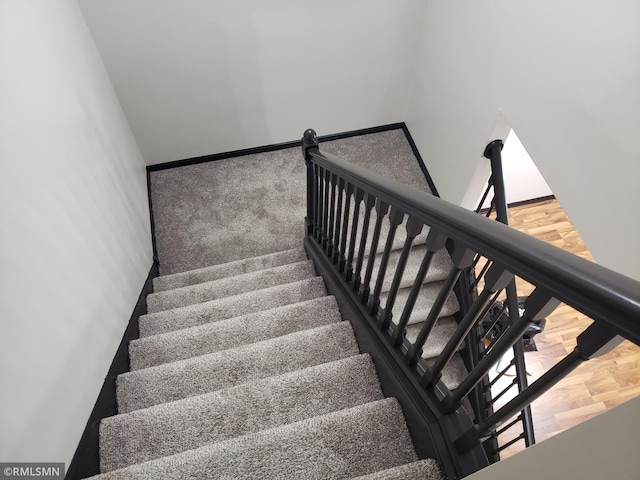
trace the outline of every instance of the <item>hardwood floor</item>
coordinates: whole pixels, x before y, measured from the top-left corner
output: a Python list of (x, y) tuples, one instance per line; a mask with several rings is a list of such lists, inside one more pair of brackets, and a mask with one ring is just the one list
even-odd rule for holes
[[(624, 342), (608, 354), (584, 363), (552, 389), (532, 404), (536, 442), (542, 441), (640, 394), (640, 347), (628, 341)], [(595, 261), (557, 200), (548, 200), (534, 204), (509, 208), (510, 226), (589, 260)], [(539, 351), (525, 353), (530, 384), (575, 348), (577, 335), (593, 322), (572, 308), (562, 304), (547, 320), (545, 329), (534, 338)], [(524, 449), (524, 442), (520, 441), (501, 452), (501, 457), (505, 458)], [(532, 289), (530, 284), (518, 278), (518, 295), (528, 295)], [(506, 432), (502, 444), (508, 441), (510, 432)], [(502, 384), (512, 380), (503, 376)]]

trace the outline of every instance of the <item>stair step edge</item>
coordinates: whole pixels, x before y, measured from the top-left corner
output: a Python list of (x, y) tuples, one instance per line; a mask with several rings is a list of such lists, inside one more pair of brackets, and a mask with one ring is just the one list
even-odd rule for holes
[[(211, 443), (270, 428), (366, 403), (382, 399), (383, 395), (372, 359), (367, 353), (271, 377), (225, 389), (106, 418), (100, 424), (101, 471), (108, 471), (192, 449)], [(243, 418), (242, 422), (236, 423), (236, 418)]]
[(149, 313), (157, 313), (162, 311), (209, 301), (247, 292), (267, 286), (275, 286), (316, 276), (315, 266), (311, 260), (304, 261), (275, 267), (225, 278), (156, 293), (152, 293), (147, 296), (147, 309)]
[(223, 263), (177, 273), (159, 276), (153, 279), (153, 286), (154, 292), (157, 292), (192, 285), (208, 281), (215, 280), (239, 274), (236, 272), (246, 273), (271, 267), (304, 260), (307, 258), (306, 253), (302, 247), (269, 254), (237, 260), (231, 262)]
[(233, 347), (249, 344), (303, 330), (342, 321), (335, 297), (325, 296), (305, 301), (195, 326), (140, 338), (129, 343), (130, 369), (136, 370), (224, 350)]

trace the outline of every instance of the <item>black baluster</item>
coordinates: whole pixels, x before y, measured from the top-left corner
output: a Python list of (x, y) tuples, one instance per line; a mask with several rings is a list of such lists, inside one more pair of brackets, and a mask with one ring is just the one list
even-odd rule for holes
[(388, 262), (392, 249), (396, 231), (404, 216), (404, 213), (392, 206), (389, 217), (390, 227), (382, 258), (380, 263), (377, 280), (374, 289), (372, 297), (369, 302), (370, 313), (375, 316), (378, 313), (380, 305), (380, 296), (387, 267)]
[(331, 173), (330, 178), (331, 188), (330, 211), (328, 231), (327, 240), (325, 251), (328, 257), (332, 259), (333, 253), (333, 240), (335, 224), (336, 192), (337, 175)]
[(345, 279), (348, 283), (352, 280), (353, 274), (353, 262), (355, 250), (355, 245), (357, 237), (358, 226), (360, 207), (360, 205), (364, 197), (364, 191), (357, 187), (354, 198), (354, 207), (353, 218), (351, 228), (349, 247), (346, 263), (345, 272)]
[(416, 219), (409, 217), (406, 223), (406, 231), (407, 235), (396, 268), (390, 289), (388, 292), (384, 310), (381, 312), (379, 326), (384, 331), (388, 329), (393, 316), (392, 312), (408, 259), (414, 239), (422, 231), (423, 223)]
[(357, 262), (353, 282), (353, 292), (359, 292), (361, 284), (361, 274), (366, 248), (366, 243), (368, 236), (368, 232), (370, 221), (371, 212), (376, 200), (372, 194), (365, 194), (365, 210), (361, 237), (358, 251)]
[(408, 298), (406, 302), (396, 328), (391, 337), (391, 342), (393, 346), (397, 346), (402, 342), (404, 330), (410, 319), (415, 303), (422, 288), (425, 279), (428, 272), (431, 261), (435, 252), (444, 247), (447, 237), (439, 233), (432, 227), (427, 236), (426, 244), (427, 250), (423, 258), (418, 272), (414, 281)]
[(323, 234), (321, 247), (323, 251), (326, 250), (329, 239), (328, 231), (329, 213), (330, 179), (331, 175), (329, 171), (325, 169), (324, 181), (324, 185), (325, 189), (323, 197), (324, 198), (323, 205), (323, 219), (322, 228)]
[(304, 132), (302, 140), (302, 149), (307, 169), (307, 214), (305, 219), (307, 235), (313, 235), (313, 225), (315, 221), (314, 216), (314, 210), (315, 206), (314, 199), (315, 185), (314, 166), (311, 160), (311, 151), (318, 151), (318, 140), (316, 134), (312, 129), (309, 129)]
[(345, 190), (345, 197), (343, 221), (340, 244), (339, 247), (339, 255), (338, 272), (344, 272), (346, 261), (346, 247), (349, 222), (349, 216), (351, 197), (354, 191), (354, 186), (347, 182)]
[(559, 303), (547, 290), (538, 287), (525, 301), (525, 312), (515, 323), (510, 326), (498, 340), (494, 343), (489, 351), (471, 371), (458, 387), (443, 400), (443, 405), (447, 411), (454, 411), (459, 405), (462, 400), (489, 371), (508, 350), (520, 339), (532, 322), (545, 317), (552, 313)]
[(336, 226), (335, 227), (333, 247), (333, 256), (332, 261), (335, 265), (338, 261), (339, 257), (339, 251), (341, 228), (342, 213), (343, 195), (345, 183), (345, 179), (339, 178), (337, 187), (338, 191), (338, 196), (337, 207), (335, 217)]
[[(576, 348), (535, 382), (530, 385), (522, 392), (484, 421), (477, 429), (480, 436), (485, 436), (528, 405), (550, 389), (583, 362), (608, 353), (625, 340), (616, 334), (614, 330), (602, 322), (595, 322), (578, 336)], [(522, 317), (530, 315), (535, 319), (543, 318), (547, 315), (542, 312), (538, 314), (525, 313)]]
[(315, 238), (317, 243), (321, 245), (322, 241), (323, 233), (322, 229), (323, 209), (324, 200), (323, 197), (323, 184), (324, 170), (321, 166), (317, 166), (316, 175), (317, 194), (316, 215), (316, 227)]
[[(474, 252), (463, 245), (456, 245), (451, 256), (453, 266), (442, 286), (426, 319), (416, 339), (406, 353), (404, 361), (408, 364), (412, 364), (417, 363), (422, 353), (422, 349), (435, 325), (445, 304), (447, 299), (451, 293), (462, 271), (466, 269), (473, 260)], [(442, 248), (439, 246), (442, 239), (438, 237), (434, 237), (430, 249)]]
[(494, 263), (485, 276), (485, 285), (483, 290), (478, 297), (472, 304), (469, 309), (460, 322), (456, 331), (436, 360), (433, 366), (427, 370), (421, 379), (421, 383), (426, 386), (435, 384), (441, 377), (442, 370), (451, 359), (488, 305), (494, 293), (504, 288), (509, 281), (513, 278), (513, 275), (498, 264)]
[(377, 201), (376, 206), (376, 219), (369, 256), (367, 262), (367, 266), (362, 287), (361, 297), (360, 298), (362, 303), (368, 303), (370, 292), (370, 283), (376, 256), (383, 221), (389, 210), (389, 204), (382, 201)]

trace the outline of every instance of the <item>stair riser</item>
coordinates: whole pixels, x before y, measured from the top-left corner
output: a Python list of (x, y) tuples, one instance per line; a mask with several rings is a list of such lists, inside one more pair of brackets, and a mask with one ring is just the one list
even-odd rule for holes
[(303, 249), (294, 249), (267, 255), (203, 268), (181, 273), (156, 277), (153, 281), (154, 292), (157, 292), (194, 285), (237, 275), (266, 269), (283, 265), (300, 262), (307, 259), (306, 255)]
[(289, 372), (355, 355), (359, 352), (350, 324), (342, 322), (335, 324), (295, 333), (278, 338), (239, 347), (212, 354), (171, 363), (123, 374), (117, 378), (117, 397), (119, 414), (217, 390), (243, 383)]
[(107, 473), (95, 478), (106, 479), (192, 478), (250, 478), (279, 479), (330, 478), (346, 479), (394, 467), (417, 460), (404, 420), (400, 406), (394, 398), (379, 401), (225, 441)]
[(307, 280), (242, 294), (199, 304), (141, 316), (139, 320), (140, 332), (140, 337), (144, 337), (191, 327), (269, 309), (313, 299), (326, 295), (326, 291), (323, 280), (319, 277)]
[(100, 428), (101, 461), (102, 471), (108, 471), (192, 449), (208, 444), (267, 429), (367, 403), (383, 398), (373, 363), (368, 355), (359, 355), (350, 358), (313, 367), (224, 390), (105, 419)]
[(200, 326), (143, 338), (129, 343), (129, 350), (131, 371), (202, 355), (285, 335), (295, 332), (341, 321), (340, 313), (334, 297), (322, 297), (313, 300), (247, 315)]
[(316, 275), (315, 269), (311, 261), (296, 263), (222, 279), (182, 288), (152, 294), (147, 297), (147, 308), (149, 313), (154, 313), (231, 296), (239, 294), (299, 281)]

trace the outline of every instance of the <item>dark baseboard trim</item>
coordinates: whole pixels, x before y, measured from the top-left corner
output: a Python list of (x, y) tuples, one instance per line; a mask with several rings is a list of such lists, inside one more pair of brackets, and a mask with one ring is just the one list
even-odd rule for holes
[(439, 193), (431, 176), (430, 175), (414, 141), (406, 124), (402, 121), (401, 127), (414, 154), (429, 186), (434, 196), (440, 197)]
[[(506, 206), (509, 208), (530, 205), (556, 199), (555, 195), (548, 195), (546, 196), (538, 197), (531, 199), (515, 202), (510, 203)], [(485, 208), (479, 211), (480, 214), (486, 214), (489, 209)]]
[(154, 213), (153, 210), (151, 188), (151, 178), (150, 171), (146, 170), (147, 187), (148, 203), (150, 220), (151, 236), (152, 245), (153, 259), (154, 263), (158, 264), (159, 268), (159, 263), (156, 238), (155, 229)]
[[(209, 162), (249, 155), (263, 153), (290, 148), (299, 148), (301, 145), (301, 139), (287, 142), (220, 153), (161, 163), (147, 166), (146, 168), (148, 172), (158, 171)], [(394, 123), (391, 124), (350, 131), (340, 133), (325, 135), (318, 137), (319, 142), (324, 142), (348, 138), (358, 136), (403, 128), (404, 123)]]
[(154, 261), (116, 353), (88, 421), (73, 458), (69, 466), (65, 479), (70, 480), (80, 479), (99, 474), (99, 425), (102, 418), (116, 415), (116, 377), (120, 374), (130, 371), (128, 349), (129, 341), (139, 338), (138, 318), (146, 312), (146, 296), (152, 292), (152, 279), (158, 275), (158, 263)]
[(526, 200), (510, 203), (508, 204), (508, 208), (529, 205), (542, 202), (544, 201), (553, 200), (556, 198), (555, 195), (546, 195), (548, 196), (544, 196)]

